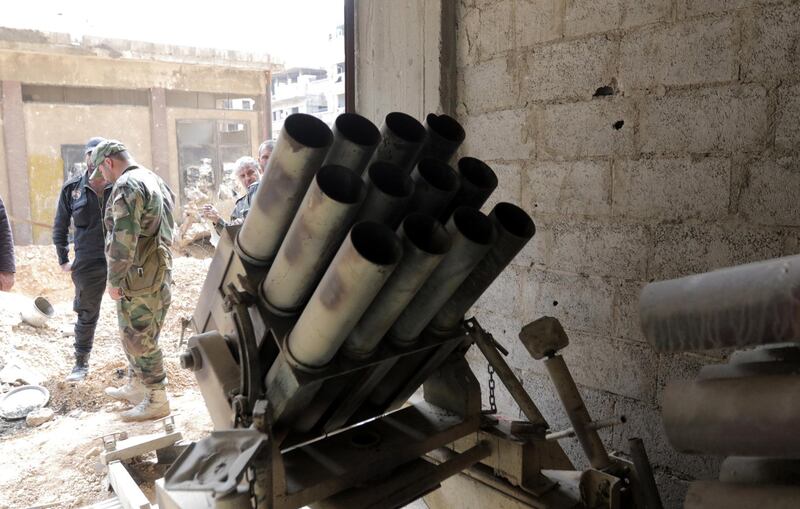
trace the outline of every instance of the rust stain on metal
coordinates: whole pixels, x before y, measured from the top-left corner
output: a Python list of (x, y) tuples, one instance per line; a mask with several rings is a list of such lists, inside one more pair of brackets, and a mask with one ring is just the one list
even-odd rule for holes
[(320, 293), (320, 301), (325, 308), (333, 310), (337, 309), (346, 301), (347, 291), (347, 286), (340, 274), (338, 270), (330, 274), (326, 277)]

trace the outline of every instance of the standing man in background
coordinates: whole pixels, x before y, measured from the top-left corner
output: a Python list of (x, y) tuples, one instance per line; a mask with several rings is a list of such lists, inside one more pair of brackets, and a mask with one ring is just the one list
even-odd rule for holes
[(165, 375), (162, 352), (157, 342), (171, 299), (171, 277), (172, 259), (170, 250), (174, 229), (174, 195), (165, 182), (152, 171), (137, 164), (121, 142), (114, 140), (105, 140), (97, 145), (92, 152), (93, 178), (102, 175), (113, 187), (105, 213), (106, 244), (105, 250), (108, 267), (108, 295), (116, 301), (123, 348), (131, 368), (127, 384), (120, 388), (107, 388), (105, 392), (113, 398), (130, 402), (137, 406), (121, 414), (123, 421), (140, 421), (164, 417), (171, 412), (165, 389)]
[(9, 221), (2, 198), (0, 198), (0, 291), (10, 291), (14, 285), (15, 279), (15, 262), (13, 238)]
[(266, 140), (259, 145), (258, 156), (258, 160), (260, 167), (262, 175), (266, 173), (266, 167), (270, 156), (273, 151), (275, 146), (275, 142), (271, 140)]
[(262, 174), (262, 172), (259, 162), (248, 156), (238, 158), (234, 165), (234, 175), (244, 190), (244, 194), (236, 200), (231, 216), (231, 221), (226, 221), (221, 218), (218, 211), (213, 205), (209, 204), (204, 205), (202, 209), (202, 216), (211, 220), (217, 233), (221, 234), (225, 226), (232, 225), (241, 224), (244, 220), (248, 213), (254, 196), (258, 188)]
[[(74, 330), (75, 334), (75, 364), (70, 374), (66, 377), (66, 381), (81, 381), (87, 376), (90, 356), (106, 280), (106, 263), (104, 251), (103, 215), (105, 204), (111, 192), (111, 186), (101, 177), (94, 179), (88, 177), (95, 171), (90, 160), (91, 151), (105, 138), (93, 137), (87, 143), (85, 149), (87, 170), (66, 182), (61, 190), (54, 222), (52, 238), (56, 249), (59, 265), (62, 271), (70, 273), (75, 289), (73, 309), (77, 314)], [(74, 261), (69, 261), (69, 235), (70, 221), (74, 226)]]

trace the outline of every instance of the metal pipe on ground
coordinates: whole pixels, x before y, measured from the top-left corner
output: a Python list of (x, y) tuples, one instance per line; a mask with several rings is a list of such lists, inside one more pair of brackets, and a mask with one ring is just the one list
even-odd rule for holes
[(344, 166), (361, 175), (372, 157), (381, 139), (380, 133), (375, 125), (369, 120), (362, 116), (355, 113), (343, 113), (336, 118), (333, 129), (333, 143), (324, 161), (322, 166), (333, 165)]
[(357, 173), (343, 166), (324, 166), (317, 174), (311, 184), (262, 285), (263, 295), (269, 305), (280, 312), (292, 313), (304, 305), (352, 225), (365, 194), (365, 185)]
[(445, 222), (456, 208), (463, 206), (480, 209), (498, 185), (498, 179), (496, 174), (487, 164), (480, 160), (472, 157), (463, 157), (458, 161), (457, 170), (460, 177), (460, 187), (453, 199), (440, 217)]
[(449, 299), (459, 286), (490, 249), (496, 237), (496, 232), (492, 221), (478, 210), (463, 207), (456, 210), (445, 228), (451, 238), (452, 247), (392, 326), (388, 334), (394, 344), (401, 347), (413, 344), (421, 333), (445, 302)]
[(403, 245), (403, 257), (394, 272), (346, 340), (342, 351), (352, 358), (366, 358), (372, 355), (383, 337), (441, 261), (451, 246), (451, 240), (444, 228), (438, 221), (427, 215), (412, 213), (406, 217), (398, 231)]
[(639, 306), (642, 331), (657, 351), (689, 351), (796, 341), (800, 340), (800, 269), (800, 255), (798, 255), (722, 269), (703, 274), (648, 284), (642, 292)]
[(420, 122), (409, 115), (399, 112), (391, 112), (386, 117), (380, 130), (381, 140), (373, 156), (372, 162), (382, 161), (392, 163), (398, 166), (405, 175), (410, 174), (418, 159), (426, 138), (426, 130)]
[(662, 413), (665, 432), (670, 444), (679, 452), (691, 454), (710, 454), (722, 456), (754, 456), (784, 458), (800, 458), (800, 407), (797, 403), (800, 392), (800, 377), (793, 375), (762, 375), (738, 378), (714, 379), (690, 382), (671, 382), (664, 392)]
[(431, 158), (426, 158), (421, 160), (412, 173), (411, 178), (414, 184), (414, 192), (408, 207), (408, 212), (418, 212), (435, 217), (439, 217), (452, 200), (458, 190), (460, 184), (458, 175), (447, 163)]
[(333, 141), (333, 135), (327, 125), (318, 118), (305, 114), (294, 114), (287, 117), (258, 189), (254, 197), (252, 206), (237, 236), (236, 242), (237, 250), (248, 262), (263, 265), (268, 264), (276, 254), (298, 208), (311, 180), (319, 169)]
[(427, 115), (425, 122), (425, 127), (427, 134), (427, 138), (424, 146), (420, 154), (420, 158), (430, 157), (446, 163), (449, 163), (465, 139), (466, 134), (460, 123), (453, 118), (445, 114), (439, 115), (431, 113)]
[(290, 334), (287, 341), (290, 358), (301, 367), (318, 368), (327, 364), (333, 357), (391, 274), (402, 256), (402, 246), (396, 235), (385, 225), (372, 222), (363, 222), (354, 226), (334, 258)]
[(414, 189), (414, 185), (410, 177), (396, 165), (389, 162), (379, 161), (371, 163), (365, 178), (367, 188), (365, 201), (359, 211), (356, 221), (369, 220), (385, 224), (395, 230), (404, 217)]
[(434, 334), (448, 335), (458, 328), (465, 314), (535, 234), (535, 223), (524, 210), (513, 204), (502, 202), (495, 206), (489, 216), (493, 223), (497, 232), (497, 238), (492, 247), (486, 255), (458, 288), (449, 300), (444, 304), (430, 323), (429, 328)]
[(544, 360), (545, 366), (566, 412), (578, 440), (592, 467), (599, 470), (606, 468), (611, 464), (608, 454), (596, 430), (590, 427), (592, 420), (585, 406), (582, 398), (562, 356), (558, 355), (553, 355)]

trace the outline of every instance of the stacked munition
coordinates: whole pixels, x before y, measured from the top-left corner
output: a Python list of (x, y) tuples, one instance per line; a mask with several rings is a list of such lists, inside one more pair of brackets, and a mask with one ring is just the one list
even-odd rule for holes
[(688, 454), (708, 454), (724, 457), (718, 480), (692, 482), (685, 503), (686, 508), (761, 507), (787, 508), (800, 506), (800, 341), (800, 256), (789, 256), (646, 285), (640, 299), (640, 317), (645, 336), (658, 352), (680, 352), (730, 348), (743, 348), (730, 355), (728, 363), (703, 366), (695, 381), (673, 381), (667, 385), (662, 402), (664, 427), (667, 437), (674, 448)]
[(372, 358), (383, 344), (388, 348), (409, 348), (427, 336), (446, 337), (462, 334), (462, 319), (468, 310), (532, 237), (536, 229), (529, 215), (511, 203), (497, 203), (488, 216), (479, 211), (499, 183), (493, 169), (478, 159), (463, 156), (454, 167), (450, 163), (466, 135), (457, 121), (446, 115), (428, 115), (424, 125), (404, 113), (388, 114), (380, 130), (363, 116), (347, 112), (336, 119), (333, 130), (312, 115), (294, 114), (286, 119), (251, 209), (236, 238), (236, 251), (250, 264), (267, 268), (258, 296), (271, 313), (297, 318), (285, 342), (287, 356), (294, 367), (311, 372), (329, 364), (339, 352), (355, 361)]

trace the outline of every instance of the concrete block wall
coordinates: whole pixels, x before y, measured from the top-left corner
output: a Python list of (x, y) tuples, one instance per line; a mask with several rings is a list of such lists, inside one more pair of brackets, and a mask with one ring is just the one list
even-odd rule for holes
[[(638, 325), (637, 297), (644, 283), (800, 252), (800, 2), (775, 0), (460, 0), (457, 9), (457, 115), (469, 133), (461, 154), (484, 158), (497, 171), (501, 184), (485, 209), (502, 200), (518, 203), (532, 215), (537, 225), (536, 237), (475, 307), (477, 317), (511, 353), (507, 358), (555, 428), (568, 426), (542, 365), (529, 358), (516, 337), (521, 326), (545, 314), (560, 318), (572, 341), (564, 354), (595, 418), (626, 414), (629, 425), (603, 433), (613, 448), (627, 450), (627, 437), (643, 436), (668, 506), (679, 507), (690, 479), (716, 477), (719, 463), (715, 458), (679, 455), (669, 447), (661, 427), (660, 404), (662, 389), (670, 379), (693, 378), (702, 365), (723, 359), (722, 353), (658, 355), (645, 342)], [(522, 417), (508, 394), (499, 388), (497, 398), (501, 413)], [(478, 352), (469, 355), (486, 391), (486, 364)], [(575, 442), (563, 442), (577, 464), (585, 465)]]

